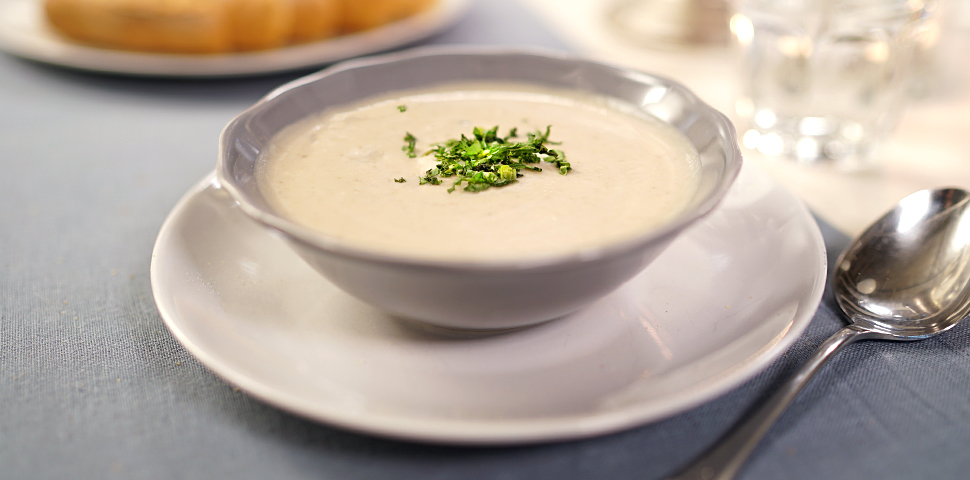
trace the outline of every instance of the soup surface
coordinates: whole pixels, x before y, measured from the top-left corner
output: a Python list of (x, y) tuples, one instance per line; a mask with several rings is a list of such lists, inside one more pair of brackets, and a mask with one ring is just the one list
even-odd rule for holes
[[(405, 92), (323, 112), (291, 125), (278, 134), (263, 153), (257, 171), (260, 187), (280, 215), (356, 248), (416, 258), (481, 262), (529, 259), (576, 253), (629, 239), (657, 227), (684, 210), (698, 187), (699, 169), (698, 153), (685, 136), (674, 128), (627, 105), (586, 94), (514, 84), (476, 85), (468, 84)], [(434, 155), (422, 155), (440, 143), (464, 135), (471, 137), (474, 126), (487, 130), (498, 125), (500, 137), (516, 126), (519, 136), (511, 141), (526, 141), (526, 133), (551, 128), (550, 140), (561, 144), (549, 146), (563, 151), (573, 169), (563, 176), (551, 162), (537, 164), (543, 172), (524, 171), (516, 183), (479, 192), (467, 192), (460, 188), (447, 192), (455, 178), (442, 178), (442, 185), (419, 184), (419, 179), (439, 162)], [(415, 158), (410, 158), (404, 149), (407, 132), (416, 137)]]

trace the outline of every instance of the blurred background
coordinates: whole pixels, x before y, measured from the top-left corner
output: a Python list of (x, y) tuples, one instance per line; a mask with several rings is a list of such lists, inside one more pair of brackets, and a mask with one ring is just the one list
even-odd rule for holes
[[(767, 169), (775, 178), (806, 201), (815, 212), (851, 237), (907, 194), (920, 189), (944, 185), (970, 186), (970, 8), (968, 0), (944, 0), (933, 6), (927, 20), (914, 57), (900, 113), (888, 137), (862, 168), (846, 168), (826, 162), (806, 163), (778, 157), (769, 145), (744, 140), (754, 112), (745, 111), (744, 61), (734, 33), (730, 32), (731, 18), (746, 5), (740, 1), (696, 0), (523, 0), (572, 47), (583, 53), (634, 68), (664, 74), (684, 83), (734, 121), (743, 144), (746, 159)], [(798, 1), (761, 2), (790, 6)]]

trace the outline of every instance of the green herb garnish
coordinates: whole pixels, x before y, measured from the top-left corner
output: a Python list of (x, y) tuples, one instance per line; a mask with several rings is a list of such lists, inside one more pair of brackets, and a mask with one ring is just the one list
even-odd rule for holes
[(407, 106), (405, 105), (400, 105), (396, 107), (400, 112), (406, 112), (407, 110)]
[(393, 180), (397, 183), (405, 183), (406, 181), (407, 180), (403, 177), (399, 178)]
[(404, 138), (406, 145), (402, 147), (402, 151), (406, 152), (407, 156), (411, 158), (416, 158), (416, 153), (414, 151), (417, 139), (409, 132), (407, 132)]
[[(571, 169), (563, 151), (546, 147), (560, 144), (549, 140), (551, 126), (547, 126), (545, 132), (539, 131), (527, 134), (526, 142), (514, 142), (509, 140), (518, 136), (517, 128), (512, 128), (504, 138), (498, 135), (498, 125), (487, 131), (479, 127), (473, 128), (473, 138), (468, 138), (463, 134), (461, 139), (451, 139), (443, 144), (438, 144), (425, 155), (434, 154), (439, 163), (420, 178), (420, 184), (440, 185), (443, 177), (458, 177), (448, 190), (449, 194), (464, 183), (463, 190), (471, 192), (479, 192), (492, 187), (501, 187), (517, 182), (517, 178), (524, 176), (519, 170), (543, 171), (536, 164), (542, 161), (554, 164), (562, 175), (566, 175)], [(413, 137), (409, 132), (404, 140), (410, 142), (404, 149), (412, 158), (413, 148)]]

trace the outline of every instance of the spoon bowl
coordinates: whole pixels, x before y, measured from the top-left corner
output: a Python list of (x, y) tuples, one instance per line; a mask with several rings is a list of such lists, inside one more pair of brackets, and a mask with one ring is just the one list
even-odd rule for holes
[(849, 324), (824, 341), (792, 377), (750, 416), (737, 425), (710, 450), (678, 475), (669, 479), (728, 480), (734, 478), (757, 444), (804, 386), (825, 363), (846, 346), (858, 340), (875, 339), (912, 341), (928, 338), (952, 328), (970, 313), (970, 204), (970, 194), (962, 189), (944, 188), (917, 192), (900, 201), (895, 208), (876, 221), (843, 252), (835, 266), (833, 289), (837, 303), (847, 317)]
[(970, 199), (967, 192), (960, 189), (948, 188), (917, 192), (907, 197), (863, 233), (839, 258), (833, 280), (833, 289), (838, 305), (848, 317), (849, 322), (883, 338), (901, 340), (916, 340), (928, 337), (949, 329), (966, 316), (970, 300), (970, 219), (966, 212)]

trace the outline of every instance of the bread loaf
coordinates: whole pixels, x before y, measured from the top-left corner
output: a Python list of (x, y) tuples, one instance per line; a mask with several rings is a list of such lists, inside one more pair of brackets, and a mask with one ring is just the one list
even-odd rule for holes
[(371, 29), (413, 14), (431, 5), (436, 0), (45, 0), (45, 11), (50, 24), (59, 32), (70, 38), (103, 47), (153, 52), (184, 53), (219, 53), (268, 49), (326, 38), (339, 34)]
[(156, 52), (209, 53), (223, 52), (231, 49), (230, 23), (222, 0), (48, 0), (45, 5), (46, 14), (51, 24), (69, 37), (93, 44), (115, 48)]

